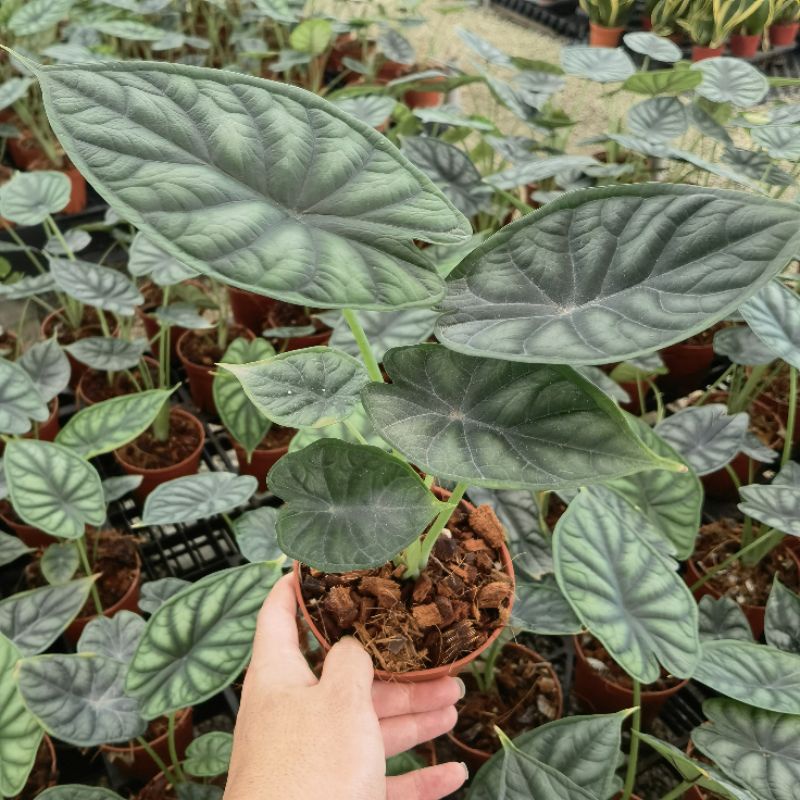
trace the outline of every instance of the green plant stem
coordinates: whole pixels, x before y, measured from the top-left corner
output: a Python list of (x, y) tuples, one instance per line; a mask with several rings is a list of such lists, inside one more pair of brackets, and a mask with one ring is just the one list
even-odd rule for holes
[(369, 443), (367, 441), (361, 433), (352, 422), (348, 419), (344, 420), (344, 424), (347, 429), (350, 433), (356, 440), (360, 444), (366, 445)]
[(486, 655), (484, 667), (481, 671), (482, 677), (480, 681), (482, 685), (481, 690), (484, 692), (490, 691), (494, 685), (495, 681), (495, 666), (505, 644), (501, 634), (490, 647)]
[(784, 447), (781, 460), (781, 466), (785, 466), (791, 456), (794, 443), (794, 438), (796, 423), (798, 395), (798, 379), (797, 368), (790, 365), (789, 370), (789, 380), (790, 384), (789, 395), (789, 405)]
[(761, 365), (753, 367), (744, 385), (735, 400), (732, 412), (744, 410), (749, 404), (754, 395), (756, 394), (761, 385), (764, 375), (768, 369), (769, 365)]
[(732, 364), (715, 380), (701, 396), (697, 402), (693, 404), (696, 407), (703, 405), (707, 399), (729, 376), (736, 367)]
[(177, 754), (177, 750), (175, 738), (175, 728), (176, 712), (173, 712), (168, 715), (168, 745), (170, 757), (175, 774), (179, 781), (184, 782), (186, 779), (184, 774)]
[(695, 786), (695, 781), (686, 780), (662, 797), (661, 800), (676, 800), (684, 795), (686, 791), (687, 791)]
[(52, 232), (60, 244), (67, 258), (72, 261), (76, 261), (77, 259), (52, 216), (48, 214), (46, 220), (50, 227)]
[(656, 404), (656, 424), (660, 423), (665, 418), (665, 409), (662, 394), (654, 380), (648, 377), (647, 382), (653, 392)]
[(39, 125), (36, 121), (33, 115), (23, 101), (17, 101), (13, 107), (15, 112), (20, 118), (25, 126), (29, 128), (34, 137), (44, 152), (48, 160), (54, 168), (59, 168), (61, 160), (58, 155), (57, 149), (53, 144), (51, 139)]
[(707, 570), (703, 576), (690, 587), (691, 592), (695, 592), (704, 585), (715, 575), (729, 566), (737, 560), (759, 546), (764, 547), (764, 539), (773, 534), (779, 537), (775, 542), (774, 547), (783, 539), (783, 534), (773, 530), (769, 530), (718, 564)]
[(639, 406), (639, 417), (645, 413), (645, 399), (644, 392), (641, 380), (637, 374), (636, 383)]
[(640, 743), (639, 734), (641, 727), (641, 683), (633, 678), (633, 701), (636, 709), (633, 715), (630, 748), (625, 782), (621, 800), (630, 800), (633, 793), (637, 772), (639, 748)]
[(421, 546), (419, 562), (415, 568), (411, 564), (409, 577), (416, 575), (426, 567), (431, 553), (435, 544), (453, 512), (460, 502), (468, 487), (468, 483), (458, 483), (452, 492), (451, 496), (437, 516), (427, 533)]
[(160, 757), (144, 738), (140, 736), (136, 738), (137, 743), (141, 746), (165, 776), (169, 783), (173, 786), (177, 785), (178, 782), (171, 771)]
[(730, 464), (726, 464), (724, 468), (728, 474), (731, 480), (734, 484), (736, 488), (738, 495), (738, 492), (741, 487), (741, 483), (737, 474)]
[(21, 238), (7, 220), (0, 218), (5, 229), (15, 243), (22, 249), (26, 256), (37, 269), (41, 273), (45, 273), (46, 271), (44, 266), (28, 245)]
[[(84, 537), (81, 537), (75, 540), (83, 568), (86, 576), (91, 578), (93, 574), (85, 544)], [(103, 609), (98, 590), (94, 580), (91, 585), (91, 593), (97, 614), (102, 615)]]
[(526, 203), (525, 203), (511, 193), (505, 190), (497, 189), (497, 193), (509, 203), (524, 216), (536, 210)]
[(349, 327), (355, 339), (371, 381), (383, 382), (383, 376), (365, 333), (355, 313), (350, 309), (343, 309), (343, 316)]

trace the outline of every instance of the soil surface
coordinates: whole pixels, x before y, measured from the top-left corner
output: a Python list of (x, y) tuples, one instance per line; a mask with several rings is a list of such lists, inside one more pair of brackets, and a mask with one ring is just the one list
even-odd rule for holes
[[(132, 536), (113, 529), (99, 531), (87, 531), (85, 538), (93, 572), (102, 574), (96, 583), (103, 608), (107, 609), (119, 602), (129, 589), (136, 576), (139, 565), (137, 542)], [(45, 586), (47, 582), (41, 572), (39, 560), (27, 565), (26, 572), (30, 584), (34, 587)], [(97, 614), (91, 595), (76, 617), (92, 616)]]
[(722, 321), (693, 336), (681, 343), (681, 344), (692, 345), (712, 345), (715, 333), (725, 328), (729, 327), (733, 324), (728, 321)]
[(51, 752), (46, 740), (44, 738), (38, 748), (33, 767), (23, 790), (11, 800), (32, 800), (54, 783), (56, 774)]
[(487, 504), (470, 512), (460, 507), (453, 513), (447, 527), (436, 543), (428, 566), (416, 580), (402, 580), (404, 567), (387, 564), (379, 568), (339, 574), (323, 573), (303, 565), (301, 571), (302, 590), (311, 615), (319, 629), (331, 643), (346, 635), (355, 635), (371, 654), (376, 667), (389, 672), (405, 672), (449, 664), (479, 648), (496, 628), (505, 626), (514, 589), (511, 580), (504, 570), (499, 549), (505, 537), (502, 525)]
[(750, 431), (754, 433), (763, 444), (774, 449), (783, 444), (784, 432), (783, 425), (778, 416), (770, 410), (757, 405), (752, 405), (748, 410), (750, 418)]
[(273, 424), (270, 429), (257, 448), (260, 450), (269, 450), (286, 448), (297, 433), (296, 429)]
[(464, 743), (478, 750), (493, 752), (499, 748), (499, 740), (494, 729), (497, 725), (512, 739), (522, 733), (556, 719), (559, 705), (558, 688), (547, 662), (536, 662), (525, 653), (514, 648), (504, 648), (495, 664), (495, 685), (491, 691), (480, 692), (474, 674), (465, 671), (461, 676), (467, 687), (467, 695), (458, 704), (458, 720), (453, 734)]
[[(65, 316), (51, 320), (45, 329), (45, 333), (48, 337), (55, 333), (58, 343), (64, 345), (69, 344), (84, 338), (96, 336), (105, 336), (100, 324), (98, 310), (85, 306), (80, 326), (74, 330), (69, 328)], [(109, 330), (113, 330), (116, 324), (110, 315), (106, 314), (105, 317)]]
[[(796, 563), (784, 546), (779, 546), (753, 567), (745, 565), (738, 560), (709, 580), (708, 584), (721, 594), (729, 596), (742, 605), (765, 606), (773, 584), (774, 576), (778, 576), (782, 583), (795, 592), (800, 591), (800, 579)], [(722, 518), (701, 527), (695, 551), (695, 562), (701, 574), (723, 561), (741, 548), (742, 522), (729, 518)]]
[(263, 323), (263, 329), (289, 327), (302, 327), (313, 326), (318, 333), (331, 329), (315, 316), (311, 316), (320, 310), (291, 304), (280, 301), (276, 301), (269, 311)]
[[(131, 394), (147, 388), (141, 379), (141, 371), (138, 367), (130, 371), (139, 385), (139, 389), (126, 371), (113, 374), (111, 383), (108, 379), (108, 373), (100, 370), (88, 369), (81, 380), (81, 391), (87, 399), (95, 403), (121, 396)], [(147, 363), (153, 384), (157, 386), (158, 376), (158, 365)]]
[[(591, 667), (605, 679), (632, 691), (633, 685), (631, 678), (614, 660), (599, 641), (589, 634), (581, 634), (580, 639), (581, 647)], [(661, 691), (670, 689), (681, 683), (682, 679), (670, 676), (662, 668), (660, 678), (655, 682), (647, 686), (645, 690), (649, 692)]]
[[(211, 367), (222, 360), (226, 348), (219, 347), (216, 328), (211, 330), (192, 331), (185, 335), (181, 342), (180, 349), (182, 356), (194, 364)], [(228, 330), (227, 342), (229, 343), (238, 337), (249, 334), (244, 327), (233, 325)]]
[(150, 428), (132, 442), (120, 448), (119, 453), (126, 462), (143, 469), (157, 469), (180, 463), (193, 453), (199, 444), (199, 432), (194, 422), (182, 415), (171, 413), (170, 420), (170, 431), (168, 439), (162, 442), (157, 439)]

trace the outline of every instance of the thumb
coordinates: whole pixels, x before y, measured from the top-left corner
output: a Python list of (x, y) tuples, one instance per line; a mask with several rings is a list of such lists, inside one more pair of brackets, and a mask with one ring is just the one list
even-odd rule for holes
[(374, 678), (374, 670), (371, 658), (361, 644), (352, 637), (344, 637), (332, 647), (325, 659), (320, 684), (322, 688), (339, 694), (346, 693), (352, 700), (372, 703), (372, 686)]

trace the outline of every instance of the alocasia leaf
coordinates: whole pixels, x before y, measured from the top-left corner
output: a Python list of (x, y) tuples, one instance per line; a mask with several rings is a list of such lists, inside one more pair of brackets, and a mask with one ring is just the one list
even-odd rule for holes
[(667, 142), (681, 137), (688, 128), (688, 121), (686, 111), (682, 102), (674, 97), (658, 97), (645, 100), (635, 105), (627, 113), (627, 126), (630, 133), (650, 141), (661, 142)]
[(377, 95), (363, 95), (359, 96), (342, 98), (332, 102), (343, 111), (355, 117), (360, 121), (372, 127), (378, 127), (387, 122), (396, 105), (396, 100), (392, 97)]
[(6, 533), (0, 532), (0, 566), (4, 566), (14, 561), (22, 556), (32, 552), (32, 549), (28, 547), (16, 537)]
[(655, 455), (638, 440), (615, 403), (569, 367), (512, 363), (495, 359), (464, 356), (437, 345), (425, 344), (391, 350), (383, 360), (392, 384), (370, 383), (362, 392), (364, 406), (377, 431), (403, 455), (426, 472), (478, 486), (539, 489), (568, 488), (630, 474), (643, 469), (669, 468), (674, 464)]
[(71, 297), (96, 308), (124, 316), (133, 316), (136, 307), (144, 302), (144, 298), (128, 277), (119, 271), (85, 261), (51, 257), (49, 261), (51, 275), (60, 289)]
[(246, 512), (234, 520), (233, 528), (236, 541), (244, 557), (249, 561), (253, 563), (276, 560), (282, 558), (283, 554), (277, 542), (277, 521), (278, 509), (273, 507), (265, 506)]
[(226, 513), (247, 502), (257, 489), (258, 481), (253, 476), (224, 472), (206, 472), (198, 474), (177, 478), (159, 485), (147, 496), (142, 515), (142, 525), (159, 525), (185, 523), (217, 514)]
[(35, 384), (24, 368), (15, 362), (0, 357), (0, 432), (8, 434), (24, 434), (31, 430), (31, 420), (42, 422), (48, 419), (50, 413), (46, 404), (37, 390)]
[(772, 281), (740, 307), (740, 312), (754, 332), (774, 353), (796, 368), (800, 370), (800, 296), (777, 281)]
[(470, 31), (463, 28), (456, 28), (455, 31), (460, 39), (472, 50), (485, 60), (492, 64), (499, 66), (511, 66), (511, 58), (499, 48), (494, 45), (482, 37)]
[(55, 339), (47, 339), (32, 346), (23, 354), (18, 363), (27, 372), (44, 402), (48, 403), (66, 388), (70, 380), (71, 368), (68, 360), (58, 343)]
[(633, 677), (645, 684), (655, 682), (660, 674), (659, 664), (674, 675), (686, 678), (692, 675), (700, 654), (697, 605), (686, 584), (677, 573), (677, 564), (657, 550), (651, 542), (660, 535), (647, 518), (607, 489), (593, 487), (581, 491), (568, 507), (556, 527), (554, 538), (555, 571), (560, 588), (583, 623), (602, 643), (617, 663)]
[(138, 475), (122, 475), (120, 476), (112, 476), (102, 480), (102, 484), (104, 499), (106, 505), (120, 499), (138, 487), (142, 482), (144, 476)]
[(4, 81), (0, 86), (0, 109), (6, 108), (25, 96), (33, 82), (33, 78), (23, 77), (13, 77)]
[(169, 327), (177, 326), (194, 330), (208, 329), (214, 327), (212, 322), (205, 317), (190, 303), (179, 302), (156, 308), (152, 315), (163, 325)]
[(760, 800), (794, 800), (800, 778), (800, 717), (753, 708), (746, 704), (718, 698), (704, 702), (703, 710), (710, 721), (692, 731), (692, 741), (703, 754), (712, 759), (726, 775), (747, 788)]
[(140, 714), (138, 701), (125, 695), (124, 686), (127, 665), (98, 655), (83, 654), (73, 655), (52, 654), (25, 659), (19, 662), (17, 682), (26, 706), (50, 734), (61, 740), (80, 747), (90, 747), (108, 743), (126, 742), (144, 734), (147, 724)]
[(72, 417), (64, 428), (60, 430), (56, 438), (57, 443), (72, 450), (85, 458), (89, 458), (112, 451), (132, 441), (151, 426), (172, 391), (168, 389), (153, 389), (112, 398), (85, 407)]
[(580, 632), (583, 626), (559, 587), (553, 575), (545, 575), (539, 580), (533, 580), (523, 575), (518, 575), (516, 582), (516, 597), (510, 624), (515, 628), (520, 628), (525, 631), (545, 635), (570, 635)]
[(18, 439), (8, 442), (5, 452), (4, 465), (11, 501), (18, 516), (28, 524), (54, 536), (66, 539), (76, 539), (83, 536), (86, 525), (100, 526), (107, 516), (99, 474), (88, 462), (72, 451), (58, 444), (43, 441)]
[(149, 614), (153, 614), (166, 600), (192, 584), (188, 581), (171, 577), (150, 581), (144, 582), (141, 586), (139, 603), (139, 607), (142, 612)]
[(323, 438), (333, 438), (352, 443), (364, 443), (389, 451), (390, 447), (377, 433), (369, 420), (361, 404), (359, 404), (346, 423), (337, 423), (321, 428), (313, 428), (301, 429), (291, 440), (289, 446), (289, 453), (301, 450), (313, 442)]
[[(432, 335), (438, 313), (431, 309), (421, 308), (385, 312), (367, 311), (358, 313), (358, 320), (363, 329), (376, 360), (382, 362), (385, 354), (390, 348), (415, 344), (425, 341)], [(336, 322), (329, 344), (333, 348), (340, 349), (355, 357), (361, 356), (358, 345), (347, 323), (343, 319)]]
[(279, 512), (277, 527), (279, 544), (284, 553), (316, 568), (331, 572), (380, 566), (388, 561), (421, 535), (439, 509), (440, 504), (415, 472), (406, 464), (376, 447), (348, 444), (337, 439), (322, 439), (299, 451), (290, 453), (279, 460), (269, 473), (268, 482), (273, 493), (286, 502)]
[(789, 654), (766, 645), (733, 640), (703, 641), (702, 656), (695, 671), (694, 679), (731, 698), (739, 700), (755, 707), (787, 714), (800, 714), (800, 655)]
[(753, 641), (753, 634), (749, 623), (740, 605), (730, 597), (724, 596), (716, 598), (706, 594), (699, 602), (699, 633), (701, 640), (715, 640), (728, 639), (745, 641), (749, 642)]
[(624, 90), (641, 94), (653, 96), (682, 94), (695, 88), (702, 82), (702, 76), (698, 71), (669, 69), (665, 70), (646, 71), (638, 72), (626, 79), (622, 86)]
[(769, 90), (767, 77), (758, 69), (742, 59), (725, 57), (718, 57), (701, 61), (693, 64), (692, 69), (701, 71), (703, 78), (696, 90), (697, 94), (715, 103), (731, 103), (740, 107), (747, 108), (761, 103)]
[(396, 31), (390, 28), (386, 28), (378, 37), (378, 46), (380, 50), (387, 58), (400, 64), (413, 65), (415, 61), (416, 55), (413, 47), (408, 40)]
[(776, 575), (767, 604), (765, 619), (765, 636), (768, 643), (772, 646), (784, 651), (800, 655), (800, 597), (784, 585)]
[(91, 27), (104, 34), (122, 39), (134, 41), (156, 42), (164, 36), (166, 31), (139, 21), (131, 20), (99, 20), (91, 23)]
[(61, 211), (70, 200), (71, 182), (65, 173), (49, 171), (36, 171), (34, 172), (16, 172), (11, 180), (4, 184), (0, 193), (0, 215), (19, 225), (26, 226), (39, 225), (51, 214)]
[(227, 732), (213, 731), (204, 734), (193, 740), (189, 745), (186, 751), (186, 759), (183, 765), (187, 773), (196, 777), (212, 777), (227, 773), (233, 745), (233, 735)]
[(80, 565), (80, 554), (74, 542), (68, 541), (62, 543), (58, 542), (49, 545), (45, 550), (40, 560), (40, 566), (42, 574), (50, 585), (57, 586), (65, 584), (72, 579)]
[(74, 254), (86, 249), (92, 241), (91, 233), (79, 228), (73, 228), (63, 233), (61, 237), (51, 236), (44, 245), (44, 249), (47, 253), (58, 256), (66, 256), (70, 251)]
[(54, 286), (54, 282), (49, 273), (23, 277), (14, 283), (4, 284), (0, 284), (0, 297), (11, 300), (20, 299), (24, 299), (28, 297), (38, 295), (52, 290)]
[(321, 18), (310, 18), (303, 21), (292, 30), (290, 37), (290, 45), (294, 50), (314, 56), (318, 56), (325, 52), (333, 36), (333, 26), (329, 20)]
[(21, 653), (8, 639), (0, 634), (0, 797), (15, 797), (23, 790), (35, 760), (36, 755), (44, 732), (38, 722), (26, 708), (18, 691), (14, 675)]
[(561, 51), (561, 65), (567, 74), (576, 76), (603, 83), (624, 81), (635, 73), (636, 69), (631, 59), (622, 48), (596, 48), (582, 45), (563, 47)]
[(660, 422), (655, 429), (656, 433), (679, 452), (694, 471), (699, 475), (705, 475), (723, 468), (741, 450), (748, 427), (749, 419), (747, 413), (728, 414), (725, 406), (721, 404), (710, 404), (703, 406), (686, 408)]
[(77, 784), (64, 784), (49, 788), (37, 796), (37, 800), (123, 800), (121, 796), (109, 789), (102, 787), (89, 786)]
[(275, 357), (252, 363), (226, 363), (219, 365), (234, 375), (252, 404), (264, 417), (286, 427), (322, 427), (344, 420), (352, 414), (359, 402), (359, 392), (369, 381), (369, 376), (361, 362), (347, 354), (328, 347), (313, 347), (281, 354)]
[(751, 129), (752, 139), (765, 148), (771, 158), (795, 161), (800, 160), (800, 145), (798, 141), (796, 125), (770, 125)]
[(767, 485), (755, 484), (741, 487), (740, 496), (743, 502), (738, 503), (738, 507), (744, 514), (764, 523), (770, 527), (787, 534), (800, 537), (800, 488), (781, 485)]
[(681, 49), (671, 40), (646, 31), (628, 32), (623, 37), (625, 45), (630, 49), (651, 59), (665, 63), (672, 63), (680, 61), (683, 57)]
[(77, 646), (77, 653), (93, 653), (127, 665), (131, 660), (144, 632), (145, 622), (142, 617), (130, 611), (123, 610), (116, 613), (113, 617), (99, 616), (92, 619), (82, 631)]
[(128, 263), (128, 270), (135, 276), (147, 276), (155, 283), (160, 286), (170, 286), (181, 282), (196, 275), (196, 271), (187, 266), (177, 259), (167, 254), (140, 232), (136, 234), (131, 245)]
[(213, 784), (208, 784), (187, 782), (183, 782), (176, 785), (176, 791), (178, 800), (223, 800), (223, 789)]
[(138, 338), (131, 341), (110, 337), (87, 337), (65, 346), (66, 350), (77, 360), (93, 369), (113, 372), (132, 368), (138, 365), (142, 356), (149, 346), (147, 339)]
[(715, 353), (725, 356), (735, 364), (750, 366), (769, 364), (776, 358), (776, 354), (759, 339), (749, 326), (736, 326), (722, 329), (716, 332), (713, 339), (713, 346)]
[(684, 185), (643, 184), (597, 188), (568, 194), (505, 228), (475, 250), (451, 273), (436, 336), (449, 347), (466, 353), (538, 363), (601, 364), (631, 358), (682, 340), (724, 318), (787, 266), (800, 248), (800, 207), (751, 195)]
[(274, 563), (259, 563), (217, 572), (187, 587), (164, 602), (148, 621), (144, 634), (129, 667), (126, 684), (128, 693), (142, 701), (142, 715), (150, 719), (202, 702), (226, 687), (246, 665), (251, 649), (257, 614), (270, 589), (282, 572)]
[(94, 578), (82, 578), (57, 586), (46, 586), (13, 595), (0, 602), (0, 632), (12, 642), (24, 656), (35, 655), (44, 651), (51, 645), (78, 614), (86, 602)]
[[(472, 233), (468, 223), (425, 176), (408, 162), (384, 136), (307, 91), (226, 70), (213, 70), (166, 63), (125, 62), (109, 64), (43, 66), (38, 71), (50, 122), (71, 159), (120, 214), (166, 252), (193, 269), (233, 285), (299, 304), (321, 307), (391, 308), (431, 304), (442, 295), (441, 281), (413, 240), (447, 243), (460, 240)], [(325, 272), (326, 281), (308, 281), (312, 272)]]

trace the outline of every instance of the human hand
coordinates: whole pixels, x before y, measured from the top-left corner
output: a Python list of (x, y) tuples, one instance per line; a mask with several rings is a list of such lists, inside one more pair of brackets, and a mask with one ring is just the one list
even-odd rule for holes
[(299, 648), (293, 576), (285, 576), (274, 586), (259, 615), (251, 663), (243, 687), (242, 702), (236, 724), (232, 757), (224, 800), (437, 800), (457, 790), (468, 778), (465, 765), (451, 762), (393, 777), (385, 777), (385, 759), (451, 730), (456, 721), (455, 703), (463, 694), (463, 682), (450, 677), (416, 685), (375, 681), (371, 658), (357, 641), (349, 637), (337, 643), (326, 656), (321, 680), (316, 680)]

